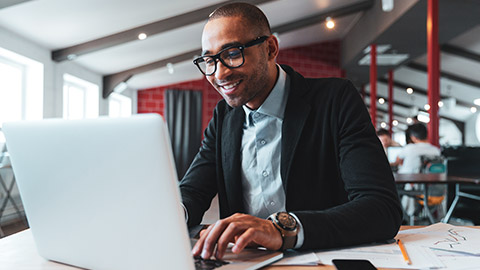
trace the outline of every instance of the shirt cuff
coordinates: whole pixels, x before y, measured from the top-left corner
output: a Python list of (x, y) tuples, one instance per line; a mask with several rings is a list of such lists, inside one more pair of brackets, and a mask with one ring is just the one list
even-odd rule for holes
[(185, 220), (188, 224), (188, 218), (189, 218), (187, 209), (186, 208), (184, 204), (182, 202), (181, 205), (184, 210), (185, 218)]
[(298, 249), (302, 247), (304, 240), (304, 234), (303, 227), (300, 221), (297, 216), (293, 213), (288, 213), (291, 215), (295, 218), (298, 226), (297, 231), (298, 229), (297, 240), (294, 249)]

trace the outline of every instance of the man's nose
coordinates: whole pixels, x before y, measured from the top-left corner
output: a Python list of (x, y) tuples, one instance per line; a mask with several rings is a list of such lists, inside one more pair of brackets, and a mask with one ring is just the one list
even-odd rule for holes
[(231, 69), (223, 64), (221, 61), (217, 61), (217, 68), (215, 74), (216, 79), (220, 81), (221, 81), (227, 78), (231, 73)]

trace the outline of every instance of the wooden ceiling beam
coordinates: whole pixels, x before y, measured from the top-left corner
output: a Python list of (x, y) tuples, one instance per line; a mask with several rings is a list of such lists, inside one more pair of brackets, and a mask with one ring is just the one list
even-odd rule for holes
[(441, 46), (441, 52), (464, 58), (470, 60), (478, 62), (480, 62), (480, 54), (478, 54), (460, 47), (455, 46), (453, 45), (445, 44)]
[[(113, 74), (107, 75), (103, 77), (103, 97), (106, 98), (112, 93), (115, 86), (122, 82), (126, 82), (128, 79), (137, 74), (166, 66), (167, 62), (174, 64), (191, 59), (200, 54), (202, 49), (198, 48), (190, 52), (183, 53), (172, 57), (147, 64)], [(335, 15), (335, 18), (345, 16), (367, 10), (373, 5), (374, 0), (367, 0), (325, 12), (318, 13), (310, 17), (291, 22), (272, 28), (272, 32), (276, 32), (279, 34), (316, 24), (325, 20), (326, 17)], [(319, 20), (318, 18), (323, 18), (323, 20)], [(208, 17), (207, 13), (204, 18)]]
[[(413, 92), (422, 96), (428, 96), (427, 91), (428, 90), (417, 87), (414, 87), (401, 82), (395, 81), (394, 82), (394, 86), (398, 88), (401, 88), (406, 89), (410, 87), (415, 90)], [(469, 108), (475, 105), (472, 103), (474, 102), (470, 103), (465, 102), (458, 100), (456, 100), (456, 104), (462, 106)], [(384, 78), (382, 78), (377, 81), (388, 85), (388, 80)], [(445, 95), (441, 95), (440, 98), (442, 99), (446, 99), (451, 97)]]
[[(234, 1), (233, 0), (229, 0), (185, 13), (171, 17), (158, 21), (106, 36), (90, 41), (53, 51), (51, 56), (53, 61), (60, 62), (65, 60), (74, 59), (79, 56), (128, 42), (138, 40), (138, 36), (140, 33), (144, 33), (150, 36), (158, 34), (185, 26), (203, 21), (207, 18), (212, 11), (221, 6)], [(256, 5), (276, 0), (246, 0), (244, 1)]]
[[(407, 108), (407, 109), (412, 108), (412, 105), (403, 102), (395, 101), (394, 100), (394, 105), (396, 105), (400, 107)], [(464, 122), (449, 117), (443, 116), (438, 116), (441, 118), (452, 121), (454, 123), (457, 125), (464, 125)], [(388, 101), (389, 100), (385, 97), (377, 94), (377, 97), (380, 98), (380, 97), (384, 98), (387, 103)], [(428, 111), (423, 109), (424, 108), (418, 108), (418, 110), (423, 112), (428, 113)], [(394, 108), (394, 115), (398, 115), (398, 113), (397, 111), (396, 113)], [(369, 96), (368, 97), (371, 95), (367, 93), (366, 92), (365, 97)]]
[(282, 33), (291, 31), (312, 25), (320, 23), (325, 22), (327, 17), (336, 18), (346, 16), (363, 11), (369, 9), (373, 6), (374, 2), (373, 0), (368, 0), (360, 2), (354, 4), (341, 7), (337, 9), (325, 12), (318, 13), (312, 16), (305, 18), (289, 23), (284, 24), (277, 27), (272, 27), (272, 32)]
[[(480, 82), (471, 80), (466, 78), (464, 78), (454, 74), (442, 71), (440, 73), (441, 78), (444, 78), (461, 83), (466, 84), (475, 88), (480, 91)], [(412, 62), (412, 63), (407, 64), (406, 67), (422, 72), (426, 73), (427, 71), (427, 66), (420, 64)]]

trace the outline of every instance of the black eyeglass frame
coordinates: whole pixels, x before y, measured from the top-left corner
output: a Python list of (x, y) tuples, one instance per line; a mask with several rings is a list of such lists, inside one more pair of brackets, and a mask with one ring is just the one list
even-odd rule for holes
[[(218, 52), (217, 54), (213, 55), (206, 55), (200, 56), (194, 59), (193, 62), (201, 72), (203, 74), (206, 76), (210, 76), (214, 74), (215, 73), (217, 69), (217, 64), (219, 60), (224, 66), (225, 66), (231, 69), (238, 68), (242, 66), (245, 62), (245, 60), (244, 49), (250, 47), (260, 44), (267, 40), (269, 36), (260, 36), (251, 41), (246, 43), (242, 45), (236, 45), (227, 47)], [(242, 62), (240, 65), (236, 66), (231, 66), (224, 61), (220, 56), (221, 54), (227, 50), (233, 49), (231, 48), (236, 48), (240, 50), (242, 57)], [(199, 64), (200, 59), (201, 60), (205, 61), (204, 58), (207, 57), (211, 58), (215, 61), (215, 65), (213, 70), (214, 71), (208, 74), (202, 70), (202, 69)]]

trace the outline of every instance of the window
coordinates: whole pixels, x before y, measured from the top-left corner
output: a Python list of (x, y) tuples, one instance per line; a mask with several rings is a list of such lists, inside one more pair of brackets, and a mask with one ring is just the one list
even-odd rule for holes
[(10, 51), (0, 48), (0, 143), (5, 143), (5, 138), (1, 130), (2, 123), (9, 121), (43, 119), (43, 64)]
[(116, 93), (111, 93), (109, 97), (109, 116), (112, 117), (123, 117), (130, 116), (132, 113), (132, 99), (123, 95)]
[(76, 77), (69, 74), (64, 74), (63, 79), (64, 79), (63, 94), (63, 119), (97, 118), (99, 114), (99, 87), (94, 84)]

